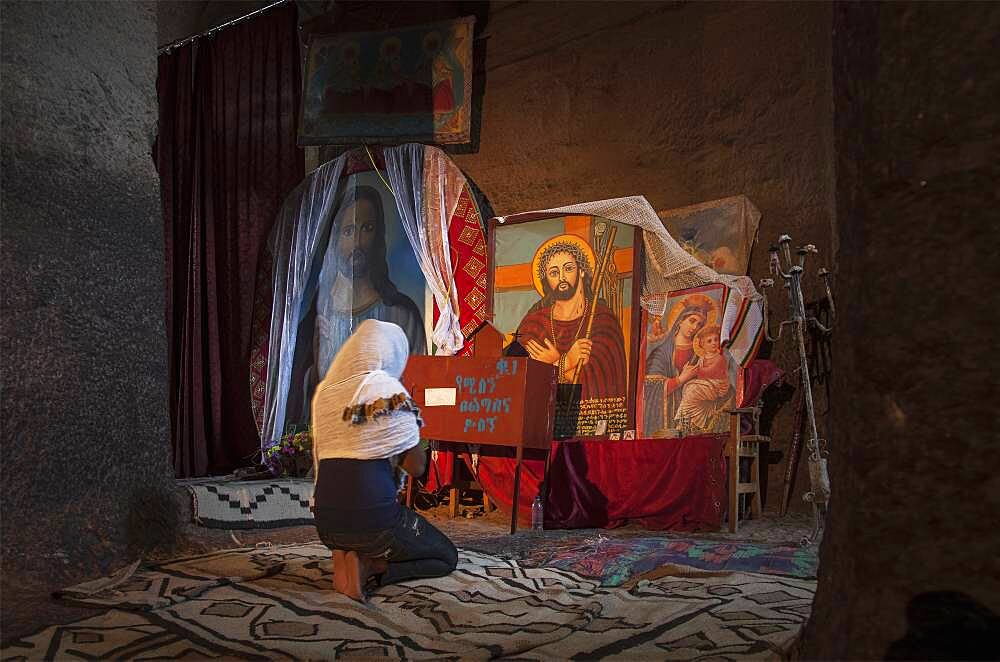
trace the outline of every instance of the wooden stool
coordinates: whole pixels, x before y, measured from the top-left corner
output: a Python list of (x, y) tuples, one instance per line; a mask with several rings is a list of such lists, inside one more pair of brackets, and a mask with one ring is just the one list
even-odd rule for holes
[(491, 503), (485, 490), (476, 479), (460, 454), (456, 454), (452, 484), (449, 491), (449, 514), (451, 518), (460, 517), (460, 502), (462, 493), (468, 491), (481, 492), (483, 497), (484, 513), (490, 513)]
[[(731, 416), (730, 435), (725, 450), (725, 455), (728, 461), (729, 531), (734, 534), (737, 530), (739, 517), (739, 495), (750, 494), (750, 517), (757, 518), (761, 516), (761, 499), (759, 483), (760, 462), (759, 453), (759, 443), (769, 442), (770, 438), (759, 434), (760, 405), (753, 406), (728, 410)], [(750, 458), (750, 463), (748, 480), (740, 481), (740, 458)], [(745, 414), (752, 416), (752, 434), (741, 434), (742, 418)]]
[[(456, 475), (449, 490), (449, 517), (454, 518), (460, 516), (459, 507), (462, 491), (471, 489), (482, 492), (484, 511), (487, 514), (496, 508), (483, 487), (470, 476), (463, 462), (456, 461), (455, 469)], [(406, 475), (405, 506), (412, 508), (415, 494), (415, 484), (412, 476)]]
[(481, 491), (484, 509), (484, 514), (488, 514), (491, 510), (495, 509), (495, 505), (491, 502), (487, 493), (477, 482), (462, 484), (461, 489), (454, 486), (450, 488), (449, 495), (449, 514), (451, 518), (459, 517), (459, 504), (462, 490), (471, 489), (474, 491)]

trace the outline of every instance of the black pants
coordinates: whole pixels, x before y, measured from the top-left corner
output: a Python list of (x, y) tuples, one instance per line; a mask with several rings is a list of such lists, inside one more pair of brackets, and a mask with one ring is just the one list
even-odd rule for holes
[(389, 562), (388, 570), (377, 579), (379, 586), (413, 579), (445, 576), (453, 571), (457, 564), (457, 551), (453, 543), (423, 517), (410, 509), (402, 507), (396, 522), (392, 528), (369, 531), (333, 531), (324, 526), (321, 508), (316, 510), (316, 525), (321, 541), (332, 550), (354, 551), (363, 556), (383, 558)]

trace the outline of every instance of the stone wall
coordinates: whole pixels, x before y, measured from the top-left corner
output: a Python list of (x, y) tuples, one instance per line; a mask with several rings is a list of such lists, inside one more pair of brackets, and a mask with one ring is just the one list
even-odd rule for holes
[[(760, 241), (753, 254), (751, 272), (755, 281), (767, 275), (767, 246), (787, 232), (799, 243), (816, 243), (822, 255), (813, 265), (835, 268), (831, 73), (830, 69), (831, 9), (827, 3), (579, 3), (492, 3), (486, 32), (485, 89), (479, 152), (453, 156), (501, 215), (571, 203), (638, 194), (645, 195), (658, 211), (743, 193), (761, 210)], [(787, 404), (775, 420), (774, 449), (784, 451), (791, 434), (792, 404)], [(768, 509), (778, 506), (784, 462), (771, 466)], [(783, 337), (774, 356), (784, 368), (798, 365), (791, 340)], [(807, 482), (803, 465), (793, 505), (803, 508), (800, 496)], [(776, 308), (783, 314), (787, 304), (782, 291), (775, 295)]]
[(2, 348), (2, 536), (4, 575), (20, 566), (44, 567), (55, 559), (105, 565), (173, 537), (177, 509), (168, 491), (172, 488), (168, 436), (163, 239), (158, 184), (151, 153), (156, 127), (156, 24), (153, 3), (51, 2), (3, 2), (2, 10), (2, 224), (0, 279), (3, 283)]
[(998, 659), (996, 628), (1000, 627), (1000, 583), (996, 555), (1000, 493), (995, 330), (990, 309), (1000, 266), (997, 186), (1000, 149), (1000, 72), (996, 60), (996, 35), (1000, 33), (1000, 7), (991, 3), (843, 3), (835, 6), (833, 55), (840, 283), (842, 308), (835, 344), (834, 416), (837, 441), (830, 456), (834, 505), (821, 551), (819, 588), (802, 653), (806, 659), (882, 659), (893, 642), (892, 659)]
[(272, 4), (273, 0), (205, 0), (198, 2), (187, 0), (159, 0), (155, 3), (157, 34), (156, 45), (161, 46), (196, 35), (244, 16)]

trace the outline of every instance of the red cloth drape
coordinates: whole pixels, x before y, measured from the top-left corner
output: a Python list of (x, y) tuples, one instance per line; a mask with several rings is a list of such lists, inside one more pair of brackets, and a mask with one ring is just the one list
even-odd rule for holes
[(220, 32), (213, 38), (198, 41), (193, 85), (184, 90), (184, 76), (190, 77), (190, 46), (160, 57), (160, 127), (157, 156), (163, 190), (168, 281), (167, 314), (170, 351), (171, 434), (175, 471), (179, 477), (223, 473), (251, 462), (260, 442), (251, 412), (249, 367), (254, 291), (261, 253), (282, 200), (304, 175), (303, 152), (295, 145), (301, 86), (296, 8), (290, 3)]
[[(467, 184), (463, 189), (448, 228), (455, 291), (459, 294), (459, 320), (463, 335), (467, 340), (486, 319), (487, 277), (487, 246), (481, 220), (481, 213)], [(451, 484), (454, 479), (456, 455), (448, 450), (433, 454), (425, 488), (432, 493)], [(470, 355), (472, 343), (467, 343), (457, 355)], [(435, 302), (434, 311), (434, 323), (438, 318), (438, 310)]]
[[(716, 530), (720, 527), (726, 501), (725, 462), (723, 455), (726, 435), (703, 435), (676, 439), (604, 440), (580, 440), (553, 442), (550, 455), (549, 488), (544, 512), (546, 528), (613, 528), (632, 522), (649, 529), (686, 531)], [(478, 480), (492, 500), (505, 512), (511, 512), (515, 461), (510, 458), (479, 456)], [(539, 492), (544, 463), (540, 458), (523, 460), (518, 514), (521, 525), (530, 524), (531, 503)]]
[(769, 359), (754, 359), (746, 369), (741, 370), (738, 377), (737, 392), (737, 407), (743, 407), (752, 406), (757, 402), (765, 390), (784, 375), (784, 371)]

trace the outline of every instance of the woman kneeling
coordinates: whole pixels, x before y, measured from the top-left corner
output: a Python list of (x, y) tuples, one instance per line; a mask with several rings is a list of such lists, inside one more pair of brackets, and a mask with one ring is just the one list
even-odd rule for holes
[(419, 440), (420, 412), (399, 380), (408, 358), (408, 342), (404, 331), (395, 324), (366, 319), (340, 349), (312, 400), (313, 447), (315, 480), (315, 523), (321, 540), (334, 552), (334, 589), (362, 602), (371, 588), (400, 581), (448, 575), (457, 565), (457, 550), (450, 540), (420, 515), (398, 503), (394, 469), (398, 465), (413, 477), (423, 474), (427, 455)]

